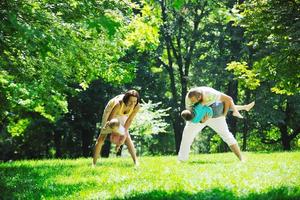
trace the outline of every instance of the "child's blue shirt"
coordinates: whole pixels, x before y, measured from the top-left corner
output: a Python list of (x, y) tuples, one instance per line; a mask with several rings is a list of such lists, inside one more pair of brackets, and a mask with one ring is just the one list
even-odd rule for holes
[(190, 121), (193, 123), (199, 123), (203, 118), (207, 113), (209, 117), (212, 117), (213, 115), (213, 111), (211, 107), (207, 106), (203, 106), (203, 105), (199, 103), (200, 104), (198, 104), (194, 106), (193, 105), (194, 118)]

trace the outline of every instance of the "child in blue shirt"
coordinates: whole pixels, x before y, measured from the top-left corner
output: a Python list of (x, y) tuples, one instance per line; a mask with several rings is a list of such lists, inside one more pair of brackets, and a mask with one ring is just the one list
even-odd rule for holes
[[(185, 121), (190, 121), (193, 123), (198, 123), (202, 121), (202, 120), (205, 116), (206, 115), (211, 118), (215, 118), (219, 117), (223, 115), (223, 111), (224, 105), (222, 102), (216, 102), (209, 106), (206, 106), (199, 103), (193, 106), (192, 111), (188, 110), (186, 110), (182, 111), (181, 115)], [(244, 110), (249, 111), (255, 104), (255, 102), (251, 102), (250, 104), (244, 105), (235, 105), (236, 109), (239, 110)]]

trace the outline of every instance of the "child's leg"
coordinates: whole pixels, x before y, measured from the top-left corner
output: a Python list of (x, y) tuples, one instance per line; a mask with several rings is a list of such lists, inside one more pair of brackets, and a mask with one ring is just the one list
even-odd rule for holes
[(255, 104), (254, 100), (253, 102), (250, 103), (246, 105), (235, 105), (235, 106), (238, 111), (243, 110), (249, 111)]
[(116, 144), (115, 149), (117, 153), (119, 149), (122, 144), (121, 142), (122, 138), (120, 137), (123, 137), (118, 134), (113, 132), (112, 134), (111, 132), (110, 139), (111, 143), (115, 144), (115, 146)]
[(110, 134), (112, 135), (111, 140), (112, 143), (116, 144), (115, 150), (117, 151), (115, 152), (118, 152), (121, 146), (122, 145), (124, 144), (126, 139), (128, 135), (127, 134), (123, 135), (120, 135), (116, 133), (112, 133), (114, 134)]
[(122, 136), (120, 136), (120, 140), (119, 141), (120, 145), (124, 144), (127, 137), (128, 137), (128, 133), (124, 133), (126, 134)]
[(233, 112), (233, 114), (232, 115), (239, 118), (243, 118), (243, 117), (239, 112), (236, 106), (233, 101), (232, 99), (230, 106), (230, 108)]
[(110, 139), (111, 143), (118, 145), (117, 144), (119, 143), (120, 137), (119, 135), (113, 132), (113, 133), (110, 134)]

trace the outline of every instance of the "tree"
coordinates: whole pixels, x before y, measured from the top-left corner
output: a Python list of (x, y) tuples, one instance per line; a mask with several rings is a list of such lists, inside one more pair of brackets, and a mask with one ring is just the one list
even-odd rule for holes
[[(279, 1), (275, 0), (263, 1), (251, 0), (237, 6), (238, 10), (234, 8), (234, 12), (237, 25), (242, 26), (245, 30), (245, 38), (248, 42), (248, 59), (240, 59), (244, 62), (233, 62), (229, 64), (227, 69), (232, 70), (236, 78), (242, 82), (248, 88), (260, 91), (267, 96), (264, 98), (271, 98), (267, 102), (272, 105), (274, 101), (277, 102), (278, 115), (273, 116), (274, 110), (274, 106), (263, 108), (268, 110), (265, 114), (270, 113), (274, 121), (263, 117), (271, 126), (267, 130), (281, 136), (271, 139), (264, 134), (260, 134), (264, 143), (272, 143), (281, 142), (283, 149), (287, 150), (291, 149), (290, 143), (299, 133), (299, 128), (293, 125), (296, 120), (290, 117), (299, 113), (299, 108), (293, 103), (295, 99), (299, 98), (299, 80), (300, 75), (299, 60), (299, 31), (294, 31), (299, 29), (299, 2), (295, 1)], [(266, 94), (263, 90), (271, 88), (270, 92)], [(276, 98), (271, 92), (277, 94)], [(260, 124), (265, 124), (262, 120)], [(277, 131), (272, 131), (275, 127)], [(262, 103), (266, 104), (266, 100)], [(260, 128), (266, 126), (262, 125)]]
[(152, 148), (153, 148), (153, 144), (157, 144), (158, 142), (154, 136), (160, 134), (166, 134), (169, 124), (165, 122), (165, 118), (169, 116), (168, 111), (171, 108), (161, 108), (161, 102), (153, 103), (151, 101), (145, 102), (143, 101), (141, 104), (141, 108), (137, 115), (132, 124), (131, 133), (133, 137), (137, 142), (136, 147), (140, 155), (149, 154), (148, 152), (154, 152)]
[(161, 27), (161, 44), (158, 50), (156, 58), (158, 65), (162, 66), (168, 73), (170, 81), (169, 85), (171, 93), (170, 98), (172, 102), (172, 115), (173, 122), (172, 122), (175, 135), (176, 152), (178, 152), (180, 146), (183, 126), (183, 122), (179, 115), (180, 111), (184, 109), (184, 99), (187, 92), (188, 84), (188, 79), (191, 67), (197, 59), (196, 50), (202, 47), (201, 42), (202, 31), (205, 25), (200, 23), (208, 20), (210, 12), (220, 6), (214, 1), (175, 1), (173, 4), (163, 0), (160, 1), (161, 15), (163, 23)]
[[(135, 75), (135, 61), (124, 59), (127, 50), (136, 44), (155, 45), (155, 28), (147, 24), (146, 19), (140, 20), (139, 16), (134, 14), (133, 10), (137, 5), (130, 3), (113, 0), (97, 1), (88, 1), (76, 0), (71, 2), (51, 1), (1, 1), (0, 5), (2, 12), (0, 28), (0, 86), (2, 103), (0, 109), (1, 132), (8, 132), (19, 135), (24, 134), (25, 128), (35, 121), (36, 113), (54, 125), (64, 114), (68, 113), (68, 99), (87, 89), (91, 82), (99, 78), (116, 85), (132, 81)], [(141, 37), (134, 37), (140, 30), (144, 33)], [(28, 117), (35, 112), (34, 118)], [(137, 30), (144, 27), (148, 29)], [(56, 139), (61, 138), (57, 135)]]
[(258, 73), (261, 80), (272, 80), (273, 84), (271, 90), (278, 94), (288, 94), (286, 95), (298, 94), (300, 90), (299, 82), (300, 72), (300, 59), (299, 55), (300, 49), (300, 35), (299, 31), (300, 7), (300, 2), (296, 0), (287, 0), (289, 1), (275, 0), (262, 1), (256, 0), (249, 1), (245, 1), (239, 8), (242, 12), (238, 16), (238, 23), (246, 29), (246, 36), (249, 40), (248, 45), (255, 50), (253, 68), (253, 70)]

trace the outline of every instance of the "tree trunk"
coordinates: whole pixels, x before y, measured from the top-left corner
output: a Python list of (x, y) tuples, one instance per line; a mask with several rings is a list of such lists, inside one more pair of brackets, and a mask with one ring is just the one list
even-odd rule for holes
[(91, 130), (83, 129), (81, 131), (82, 148), (82, 154), (84, 157), (88, 157), (92, 155), (89, 154), (91, 153), (91, 149), (89, 149), (89, 144), (93, 143), (92, 142)]
[(284, 123), (283, 123), (279, 125), (279, 127), (281, 134), (281, 141), (283, 148), (283, 150), (291, 150), (290, 141), (288, 133), (287, 125)]
[(102, 158), (103, 157), (108, 158), (110, 153), (111, 143), (109, 139), (108, 140), (109, 136), (108, 136), (105, 140), (105, 141), (100, 154)]
[(116, 154), (117, 157), (121, 157), (122, 153), (123, 145), (121, 145), (117, 153)]
[(177, 93), (173, 68), (169, 67), (169, 71), (170, 83), (171, 90), (173, 97), (172, 108), (173, 106), (171, 117), (172, 115), (173, 130), (174, 128), (175, 138), (175, 143), (176, 153), (180, 152), (179, 151), (181, 141), (182, 137), (182, 129), (183, 131), (181, 119), (179, 114), (180, 110), (178, 110)]
[[(247, 121), (248, 120), (244, 120), (243, 132), (242, 141), (242, 151), (246, 151), (247, 149), (247, 140), (249, 128)], [(246, 117), (247, 119), (249, 118), (247, 117)]]
[(287, 98), (285, 113), (285, 116), (284, 121), (280, 122), (278, 126), (280, 130), (281, 134), (281, 143), (282, 141), (283, 150), (291, 150), (290, 141), (291, 141), (290, 137), (288, 133), (288, 123), (290, 120), (291, 110), (291, 106), (289, 100), (289, 98)]
[(178, 115), (174, 121), (173, 119), (173, 125), (175, 136), (176, 153), (177, 155), (179, 151), (182, 138), (183, 128), (183, 123), (180, 117)]
[(53, 130), (54, 141), (55, 147), (56, 153), (55, 151), (55, 156), (56, 158), (60, 158), (62, 157), (61, 146), (61, 135), (59, 131), (60, 130), (55, 130), (54, 132)]
[[(243, 129), (242, 144), (242, 151), (246, 151), (247, 149), (247, 142), (248, 134), (249, 130), (248, 121), (249, 116), (247, 112), (246, 112), (244, 116), (246, 118), (243, 123)], [(250, 102), (250, 91), (248, 90), (247, 89), (245, 93), (246, 97), (245, 100), (245, 104), (251, 103)]]
[[(170, 89), (173, 95), (172, 104), (173, 111), (171, 116), (173, 120), (172, 121), (175, 137), (176, 152), (178, 153), (182, 137), (183, 125), (183, 121), (180, 116), (180, 111), (185, 107), (184, 103), (187, 90), (187, 77), (189, 73), (189, 68), (192, 62), (193, 54), (199, 35), (198, 27), (201, 20), (208, 12), (203, 12), (205, 11), (206, 3), (201, 8), (200, 4), (195, 6), (193, 12), (194, 12), (193, 21), (194, 22), (193, 29), (191, 32), (191, 37), (184, 38), (182, 37), (183, 23), (183, 18), (180, 13), (174, 18), (177, 18), (177, 24), (174, 29), (178, 29), (178, 34), (173, 41), (172, 37), (175, 38), (171, 34), (174, 27), (170, 26), (168, 19), (169, 10), (167, 5), (169, 1), (162, 0), (160, 1), (162, 17), (163, 25), (161, 31), (161, 35), (164, 42), (161, 44), (166, 45), (167, 54), (168, 58), (168, 63), (164, 63), (161, 59), (160, 62), (167, 70), (169, 74), (170, 80)], [(174, 69), (173, 62), (177, 62), (176, 63), (179, 69), (180, 81), (181, 93), (181, 97), (178, 97), (177, 93), (176, 82), (174, 73)], [(181, 39), (184, 39), (186, 44), (185, 48), (181, 46)], [(174, 45), (175, 41), (177, 41), (177, 46)], [(182, 53), (183, 49), (187, 51)]]
[[(234, 80), (233, 80), (229, 82), (227, 94), (232, 97), (234, 102), (236, 101), (237, 97), (237, 92), (238, 82)], [(229, 129), (235, 137), (235, 135), (237, 127), (237, 122), (235, 118), (235, 117), (232, 116), (232, 113), (228, 113), (227, 119), (227, 123), (229, 127)], [(228, 145), (224, 142), (223, 141), (220, 145), (220, 151), (225, 152), (227, 152), (229, 150)]]

